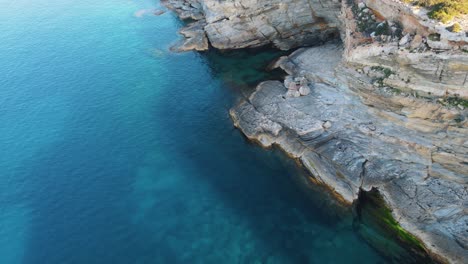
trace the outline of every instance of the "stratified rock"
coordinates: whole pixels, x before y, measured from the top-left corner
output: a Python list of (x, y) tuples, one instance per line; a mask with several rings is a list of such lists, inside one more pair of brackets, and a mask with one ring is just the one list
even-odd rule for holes
[(206, 18), (208, 24), (205, 29), (212, 45), (220, 49), (230, 49), (261, 46), (271, 44), (281, 49), (285, 50), (302, 45), (313, 44), (318, 44), (327, 39), (336, 37), (338, 33), (340, 4), (336, 1), (328, 0), (273, 0), (268, 2), (252, 0), (236, 0), (225, 2), (214, 0), (205, 0), (203, 5)]
[(208, 49), (208, 40), (217, 49), (232, 49), (270, 45), (283, 49), (319, 44), (340, 34), (343, 45), (333, 44), (312, 48), (300, 48), (287, 57), (282, 57), (273, 64), (272, 68), (281, 67), (289, 76), (303, 76), (315, 83), (313, 92), (308, 96), (298, 97), (308, 91), (298, 90), (292, 77), (288, 77), (283, 84), (277, 81), (261, 83), (253, 94), (230, 112), (235, 124), (251, 139), (259, 141), (263, 146), (279, 145), (292, 156), (300, 159), (304, 165), (314, 176), (316, 181), (329, 186), (345, 201), (351, 203), (357, 199), (359, 192), (377, 188), (392, 210), (392, 214), (404, 228), (422, 240), (427, 249), (449, 262), (465, 264), (468, 257), (468, 241), (466, 237), (468, 194), (468, 111), (464, 106), (468, 97), (468, 57), (465, 51), (468, 44), (466, 34), (454, 34), (427, 17), (427, 12), (420, 12), (397, 0), (376, 0), (346, 1), (326, 0), (278, 0), (266, 1), (244, 0), (164, 0), (182, 19), (189, 18), (199, 21), (180, 32), (188, 38), (182, 49)]
[[(351, 203), (357, 199), (360, 191), (377, 188), (391, 208), (394, 216), (405, 229), (421, 239), (430, 251), (446, 258), (452, 263), (464, 263), (468, 257), (468, 241), (466, 237), (468, 193), (468, 121), (453, 121), (456, 117), (467, 113), (418, 98), (386, 93), (384, 88), (377, 89), (371, 85), (371, 79), (341, 62), (339, 48), (334, 44), (314, 48), (302, 49), (289, 55), (289, 72), (305, 72), (305, 76), (316, 81), (313, 94), (291, 100), (283, 99), (284, 87), (280, 81), (269, 81), (261, 83), (249, 99), (231, 111), (237, 127), (246, 132), (250, 138), (277, 144), (292, 156), (300, 159), (304, 165), (315, 177), (315, 181), (328, 185), (345, 201)], [(285, 128), (275, 135), (262, 128), (265, 120)], [(245, 115), (249, 118), (247, 128), (238, 120), (243, 120)], [(258, 121), (250, 117), (259, 117)]]
[(206, 19), (205, 31), (212, 46), (219, 49), (236, 49), (250, 47), (257, 47), (272, 44), (280, 49), (285, 50), (304, 45), (320, 44), (324, 41), (338, 36), (340, 22), (338, 18), (341, 6), (338, 0), (274, 0), (270, 1), (242, 0), (223, 1), (215, 0), (173, 0), (167, 0), (163, 2), (183, 19), (191, 18), (197, 20)]
[(186, 19), (199, 20), (204, 19), (204, 16), (202, 7), (199, 1), (200, 0), (163, 0), (160, 2), (170, 9), (177, 13), (177, 14), (180, 18), (184, 20)]

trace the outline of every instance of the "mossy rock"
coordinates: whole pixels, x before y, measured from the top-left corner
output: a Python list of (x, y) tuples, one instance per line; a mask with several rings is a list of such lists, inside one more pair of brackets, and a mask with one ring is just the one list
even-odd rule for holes
[(358, 201), (355, 208), (355, 221), (354, 226), (359, 234), (372, 246), (394, 263), (438, 263), (431, 258), (423, 243), (417, 238), (402, 228), (398, 222), (393, 218), (391, 209), (387, 205), (377, 189), (373, 188), (370, 192), (361, 191)]

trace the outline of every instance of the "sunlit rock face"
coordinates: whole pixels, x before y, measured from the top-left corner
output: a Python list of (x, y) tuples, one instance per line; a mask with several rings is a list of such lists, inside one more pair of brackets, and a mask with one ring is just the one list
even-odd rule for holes
[(340, 9), (340, 1), (335, 1), (279, 0), (268, 1), (242, 0), (226, 1), (208, 0), (203, 2), (203, 8), (207, 22), (206, 32), (213, 46), (217, 48), (224, 49), (255, 47), (270, 44), (284, 50), (307, 44), (315, 44), (330, 38), (336, 37), (338, 33), (338, 17)]
[(339, 0), (275, 0), (271, 1), (237, 0), (229, 1), (211, 0), (199, 1), (187, 0), (183, 1), (169, 0), (165, 4), (177, 12), (182, 19), (188, 18), (198, 20), (205, 18), (205, 32), (212, 46), (219, 49), (235, 49), (268, 45), (273, 45), (279, 49), (286, 50), (303, 45), (319, 44), (328, 39), (335, 38), (339, 35), (339, 16), (341, 5)]
[[(466, 215), (468, 167), (467, 143), (468, 127), (466, 103), (468, 87), (468, 56), (464, 50), (467, 42), (456, 35), (450, 34), (421, 19), (400, 3), (388, 0), (376, 5), (374, 1), (363, 1), (360, 5), (343, 3), (341, 35), (344, 47), (329, 44), (316, 47), (300, 49), (287, 56), (281, 58), (274, 64), (293, 76), (304, 76), (314, 84), (310, 95), (298, 98), (285, 96), (286, 90), (283, 84), (276, 82), (262, 82), (249, 98), (230, 111), (236, 125), (250, 138), (265, 146), (277, 144), (292, 156), (298, 158), (313, 175), (316, 181), (329, 186), (344, 200), (351, 203), (357, 199), (361, 190), (368, 191), (375, 188), (380, 192), (403, 228), (421, 239), (428, 250), (449, 263), (465, 263), (468, 258), (466, 231), (468, 220)], [(375, 30), (383, 23), (389, 26), (386, 30)]]
[[(373, 0), (366, 0), (361, 3), (361, 9), (354, 4), (343, 4), (343, 23), (342, 38), (345, 44), (344, 60), (349, 64), (358, 68), (383, 67), (388, 69), (388, 74), (382, 78), (382, 84), (406, 93), (429, 98), (457, 97), (468, 100), (468, 60), (467, 51), (468, 38), (464, 32), (454, 33), (427, 17), (427, 11), (421, 10), (405, 5), (398, 1), (388, 0), (377, 1)], [(372, 14), (375, 24), (385, 25), (385, 29), (376, 29), (363, 13)]]
[[(427, 249), (447, 262), (464, 264), (468, 258), (468, 242), (466, 238), (468, 189), (468, 108), (468, 39), (465, 33), (452, 33), (438, 23), (427, 18), (427, 13), (395, 0), (329, 1), (280, 0), (266, 1), (240, 0), (225, 1), (213, 0), (168, 0), (176, 2), (176, 12), (196, 20), (203, 25), (204, 33), (213, 47), (220, 49), (236, 49), (271, 45), (284, 50), (302, 46), (316, 45), (330, 39), (341, 39), (342, 44), (328, 44), (310, 48), (302, 48), (278, 60), (273, 67), (280, 67), (289, 75), (283, 83), (270, 81), (261, 83), (250, 97), (231, 110), (231, 115), (236, 126), (248, 137), (264, 146), (279, 145), (292, 156), (298, 158), (313, 175), (316, 181), (328, 185), (344, 202), (353, 203), (362, 191), (378, 190), (403, 228), (422, 240)], [(296, 77), (305, 77), (311, 84), (311, 90), (302, 96), (289, 81)]]
[(310, 95), (289, 98), (284, 84), (277, 81), (262, 82), (250, 97), (231, 110), (235, 126), (241, 129), (247, 137), (265, 146), (278, 145), (290, 155), (300, 160), (313, 176), (315, 181), (330, 186), (341, 199), (351, 204), (358, 199), (360, 191), (369, 191), (376, 187), (390, 207), (394, 216), (405, 230), (418, 237), (430, 251), (446, 259), (451, 263), (463, 263), (468, 257), (466, 231), (468, 220), (466, 215), (468, 166), (466, 139), (468, 134), (466, 117), (467, 111), (458, 107), (449, 107), (401, 92), (395, 92), (393, 88), (373, 84), (373, 76), (380, 76), (378, 70), (364, 70), (347, 65), (341, 61), (341, 46), (329, 45), (299, 49), (287, 57), (280, 58), (279, 66), (292, 76), (303, 75), (313, 83)]

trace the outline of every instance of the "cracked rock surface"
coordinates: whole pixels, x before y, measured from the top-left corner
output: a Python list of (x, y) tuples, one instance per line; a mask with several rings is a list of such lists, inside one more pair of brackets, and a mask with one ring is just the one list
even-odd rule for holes
[(253, 47), (258, 47), (271, 44), (280, 49), (285, 50), (304, 45), (318, 44), (328, 39), (338, 37), (340, 21), (339, 17), (341, 6), (340, 1), (334, 0), (273, 0), (269, 1), (241, 0), (224, 1), (214, 0), (164, 0), (165, 5), (176, 12), (181, 19), (204, 20), (203, 25), (207, 37), (212, 46), (219, 49), (235, 49)]
[[(360, 190), (377, 189), (391, 209), (393, 215), (403, 228), (419, 238), (430, 251), (450, 263), (468, 263), (468, 73), (468, 39), (465, 33), (451, 33), (441, 24), (427, 18), (427, 11), (416, 9), (397, 0), (277, 0), (265, 1), (243, 0), (162, 0), (183, 19), (196, 20), (179, 32), (187, 39), (175, 48), (180, 51), (209, 49), (209, 45), (219, 49), (237, 49), (270, 45), (283, 50), (323, 43), (340, 35), (343, 45), (329, 44), (319, 47), (299, 49), (288, 56), (281, 57), (275, 64), (292, 76), (304, 76), (313, 84), (310, 95), (298, 97), (287, 97), (284, 85), (276, 80), (261, 83), (253, 94), (230, 111), (235, 124), (249, 138), (265, 146), (278, 145), (292, 156), (298, 158), (315, 177), (314, 181), (328, 185), (344, 202), (351, 203), (357, 199)], [(388, 29), (381, 32), (368, 32), (370, 25), (388, 25)]]
[[(431, 125), (426, 116), (422, 118), (411, 111), (400, 111), (407, 100), (413, 105), (430, 104), (421, 99), (393, 96), (387, 99), (380, 95), (370, 96), (365, 78), (341, 63), (341, 45), (330, 44), (323, 46), (298, 50), (288, 57), (281, 58), (278, 64), (290, 74), (302, 73), (310, 80), (315, 82), (310, 95), (296, 98), (285, 97), (286, 88), (280, 81), (268, 81), (261, 83), (253, 94), (230, 111), (235, 124), (248, 137), (259, 142), (264, 146), (278, 145), (295, 158), (299, 158), (317, 180), (331, 187), (345, 201), (351, 203), (357, 199), (360, 189), (367, 190), (377, 188), (393, 211), (394, 216), (406, 230), (420, 238), (431, 252), (445, 256), (450, 262), (463, 263), (468, 259), (468, 182), (468, 134), (466, 122), (459, 125), (439, 117), (446, 113), (448, 117), (452, 110), (439, 107), (431, 108), (438, 121), (438, 125)], [(397, 98), (402, 102), (396, 105)]]

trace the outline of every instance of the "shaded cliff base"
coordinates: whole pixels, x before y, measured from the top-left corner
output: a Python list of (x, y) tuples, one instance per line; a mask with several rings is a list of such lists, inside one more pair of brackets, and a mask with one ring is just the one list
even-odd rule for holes
[[(373, 189), (369, 191), (361, 190), (358, 199), (351, 204), (347, 203), (342, 197), (327, 185), (324, 184), (318, 179), (303, 165), (299, 159), (294, 159), (303, 172), (292, 175), (292, 178), (302, 190), (305, 195), (309, 196), (309, 201), (317, 207), (321, 214), (327, 215), (328, 218), (337, 220), (341, 223), (340, 226), (352, 228), (356, 233), (372, 247), (380, 253), (385, 259), (391, 263), (409, 264), (412, 263), (443, 263), (444, 261), (427, 250), (421, 241), (402, 228), (394, 218), (390, 209), (377, 189)], [(272, 146), (272, 150), (276, 150), (277, 146)]]
[(392, 215), (392, 211), (387, 205), (377, 189), (374, 188), (369, 191), (361, 191), (358, 200), (356, 200), (354, 208), (355, 215), (354, 228), (363, 238), (386, 258), (393, 263), (442, 263), (445, 261), (438, 256), (431, 254), (420, 240), (402, 228)]
[(207, 50), (211, 47), (218, 49), (230, 49), (253, 48), (269, 45), (281, 50), (287, 50), (306, 45), (316, 45), (339, 36), (339, 30), (340, 22), (338, 18), (341, 6), (340, 1), (302, 0), (274, 0), (257, 2), (253, 0), (235, 0), (229, 1), (207, 0), (163, 0), (162, 3), (167, 7), (177, 13), (180, 18), (190, 23), (178, 32), (185, 38), (172, 48), (175, 51), (195, 50), (200, 51)]
[[(265, 147), (276, 145), (301, 162), (313, 176), (307, 181), (326, 186), (344, 204), (358, 204), (363, 199), (375, 204), (375, 199), (365, 193), (375, 194), (376, 189), (389, 209), (377, 213), (387, 217), (377, 218), (376, 227), (383, 222), (392, 235), (414, 246), (414, 257), (421, 256), (416, 262), (427, 262), (425, 251), (437, 262), (465, 263), (468, 259), (468, 174), (468, 63), (466, 34), (449, 32), (446, 27), (426, 18), (428, 13), (394, 0), (330, 1), (306, 1), (298, 0), (276, 1), (263, 5), (247, 0), (220, 1), (212, 0), (168, 0), (169, 5), (180, 17), (197, 20), (180, 31), (186, 38), (176, 50), (205, 50), (212, 46), (219, 49), (232, 49), (270, 45), (284, 50), (306, 45), (322, 44), (340, 33), (343, 44), (330, 44), (312, 48), (301, 48), (290, 55), (281, 57), (272, 67), (282, 69), (292, 77), (302, 76), (307, 78), (312, 88), (311, 95), (295, 98), (285, 97), (286, 89), (281, 81), (269, 81), (259, 84), (255, 92), (230, 111), (235, 124), (250, 139), (258, 142)], [(284, 15), (298, 18), (293, 21), (285, 19)], [(365, 228), (360, 228), (365, 234), (370, 232)]]
[[(468, 220), (465, 210), (467, 200), (465, 151), (466, 120), (461, 123), (449, 118), (445, 121), (439, 120), (438, 125), (444, 124), (442, 129), (426, 118), (422, 119), (412, 112), (427, 107), (433, 107), (436, 103), (408, 95), (397, 97), (372, 85), (372, 81), (352, 67), (343, 67), (341, 61), (342, 47), (337, 43), (313, 48), (301, 49), (279, 60), (278, 64), (291, 75), (302, 74), (314, 83), (310, 96), (295, 98), (285, 97), (286, 87), (279, 81), (269, 81), (261, 83), (250, 97), (230, 111), (236, 127), (240, 128), (247, 137), (266, 147), (277, 145), (294, 158), (300, 159), (302, 163), (314, 176), (312, 181), (326, 185), (345, 203), (351, 204), (358, 200), (361, 190), (370, 191), (376, 187), (391, 209), (393, 216), (403, 228), (423, 241), (424, 248), (444, 262), (463, 263), (467, 258), (466, 224)], [(466, 115), (466, 110), (438, 105), (431, 112), (438, 118), (447, 111), (456, 111), (458, 115)], [(407, 103), (409, 108), (395, 115), (396, 109), (403, 109)], [(451, 153), (444, 154), (447, 148), (451, 148)], [(436, 159), (441, 154), (445, 159)]]

